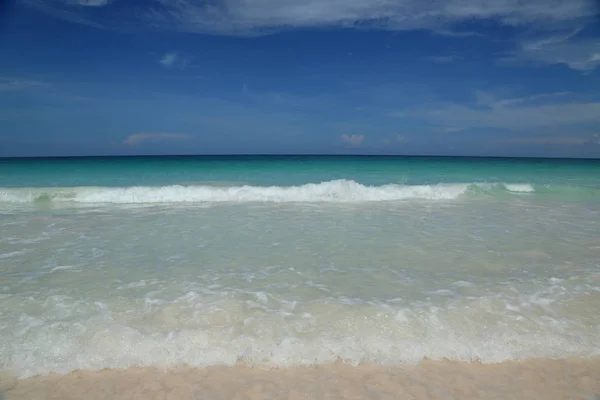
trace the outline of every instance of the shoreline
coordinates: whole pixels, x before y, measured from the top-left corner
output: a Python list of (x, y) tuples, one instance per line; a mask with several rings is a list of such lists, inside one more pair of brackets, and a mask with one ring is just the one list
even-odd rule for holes
[(65, 400), (126, 399), (136, 400), (167, 399), (246, 399), (250, 400), (273, 399), (445, 399), (541, 399), (548, 400), (571, 399), (600, 400), (600, 357), (588, 359), (541, 359), (521, 361), (508, 361), (496, 364), (489, 364), (426, 360), (415, 366), (391, 367), (376, 365), (358, 365), (336, 364), (274, 369), (246, 366), (219, 366), (204, 368), (179, 367), (171, 370), (162, 370), (154, 368), (129, 368), (125, 370), (106, 369), (98, 372), (76, 371), (66, 375), (53, 374), (23, 379), (10, 378), (6, 373), (0, 377), (0, 400), (34, 400), (57, 399)]

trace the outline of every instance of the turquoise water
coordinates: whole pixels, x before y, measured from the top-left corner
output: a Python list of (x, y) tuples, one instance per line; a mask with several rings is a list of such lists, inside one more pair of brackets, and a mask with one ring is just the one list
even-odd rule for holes
[(600, 183), (600, 160), (451, 158), (419, 157), (287, 156), (214, 156), (210, 157), (151, 157), (28, 159), (0, 159), (0, 187), (97, 186), (126, 186), (147, 185), (154, 186), (180, 184), (211, 183), (235, 183), (262, 186), (287, 186), (322, 182), (341, 179), (353, 180), (366, 185), (380, 185), (392, 183), (413, 185), (464, 182), (507, 182), (562, 185), (567, 184), (598, 187)]
[(424, 358), (490, 362), (536, 358), (582, 358), (600, 355), (600, 161), (434, 158), (326, 157), (151, 157), (147, 158), (111, 158), (0, 160), (0, 367), (22, 376), (138, 366), (196, 366), (244, 364), (278, 366), (337, 362), (390, 364), (415, 363)]

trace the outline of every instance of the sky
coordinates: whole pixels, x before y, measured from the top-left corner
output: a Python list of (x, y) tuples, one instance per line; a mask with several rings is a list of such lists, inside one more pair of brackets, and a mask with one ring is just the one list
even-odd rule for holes
[(600, 3), (596, 0), (283, 0), (0, 0), (0, 156), (136, 155), (141, 154), (374, 154), (580, 157), (600, 158)]

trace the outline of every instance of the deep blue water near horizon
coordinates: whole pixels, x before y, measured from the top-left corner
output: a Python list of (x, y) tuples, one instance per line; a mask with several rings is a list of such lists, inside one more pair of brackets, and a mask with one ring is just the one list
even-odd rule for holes
[(281, 366), (363, 362), (387, 365), (418, 362), (424, 359), (489, 362), (538, 358), (586, 358), (600, 356), (600, 160), (344, 156), (186, 156), (182, 157), (144, 157), (0, 159), (0, 333), (0, 369), (22, 376), (110, 368), (233, 365)]

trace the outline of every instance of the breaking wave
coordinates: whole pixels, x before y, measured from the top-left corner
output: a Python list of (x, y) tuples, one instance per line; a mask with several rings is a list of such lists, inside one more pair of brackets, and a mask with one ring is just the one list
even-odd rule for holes
[(281, 203), (302, 202), (318, 202), (339, 203), (396, 201), (414, 199), (437, 200), (453, 200), (471, 191), (479, 192), (499, 189), (504, 192), (528, 193), (536, 191), (530, 184), (485, 184), (451, 183), (432, 185), (411, 185), (389, 184), (377, 186), (369, 186), (350, 180), (335, 180), (321, 183), (312, 183), (296, 186), (249, 186), (177, 185), (153, 187), (149, 186), (115, 187), (64, 187), (42, 188), (0, 188), (0, 202), (22, 203), (35, 202), (109, 203), (122, 204), (182, 203), (265, 202)]

